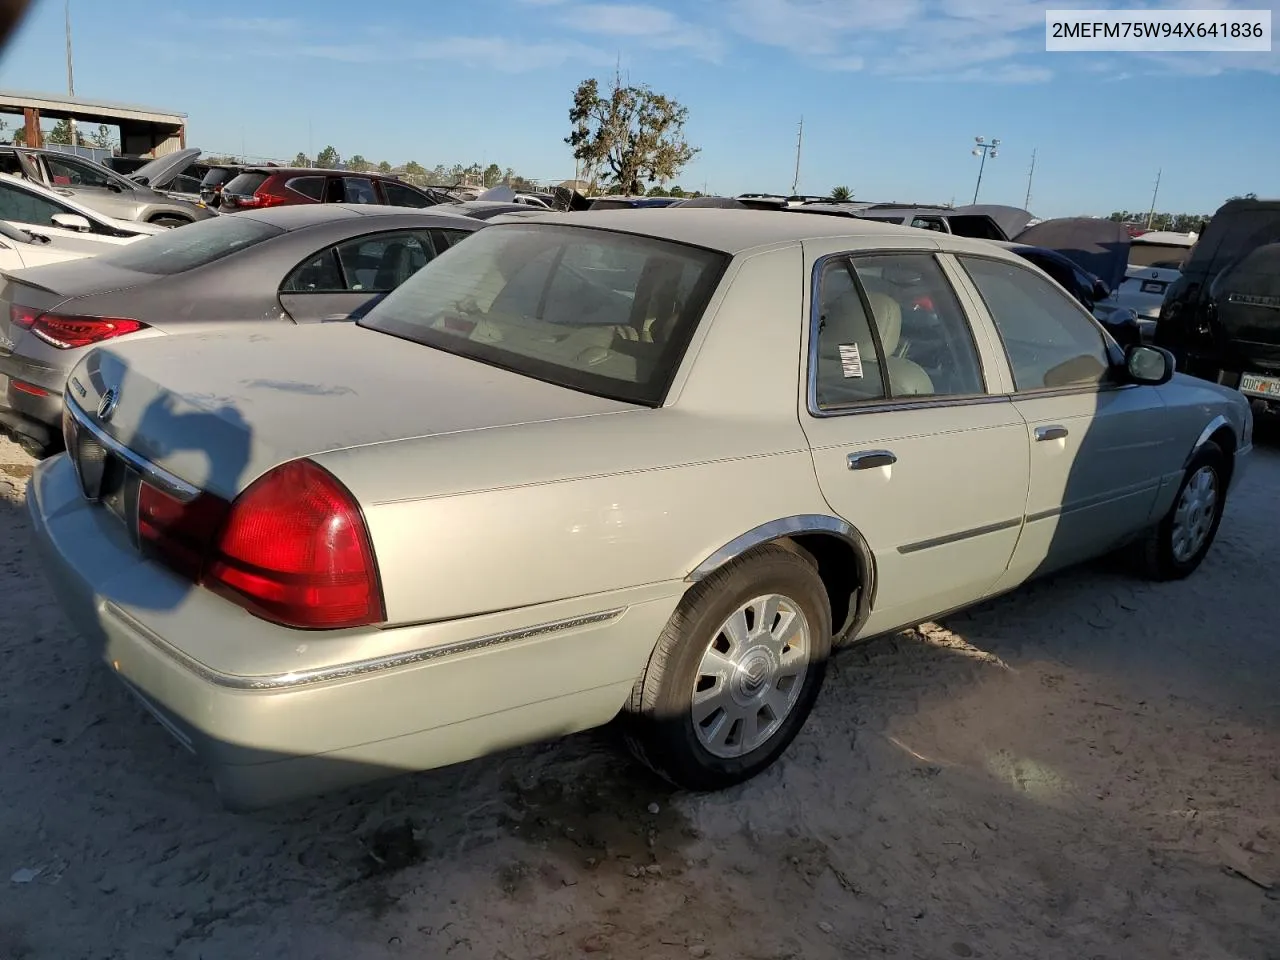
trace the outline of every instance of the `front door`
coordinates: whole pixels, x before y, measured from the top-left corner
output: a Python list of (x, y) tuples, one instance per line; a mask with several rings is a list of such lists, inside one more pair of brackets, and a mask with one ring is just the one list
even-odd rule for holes
[(995, 346), (984, 331), (974, 331), (933, 253), (914, 251), (829, 256), (814, 264), (820, 275), (812, 314), (808, 394), (800, 415), (812, 449), (818, 482), (832, 509), (863, 533), (877, 564), (877, 591), (866, 633), (913, 623), (984, 597), (1006, 570), (1021, 529), (1028, 482), (1026, 424), (1008, 397), (988, 390), (988, 375), (999, 361)]
[(1101, 553), (1151, 523), (1162, 475), (1177, 469), (1175, 440), (1158, 389), (1123, 383), (1117, 375), (1117, 348), (1106, 338), (1096, 321), (1056, 284), (1025, 267), (1007, 261), (966, 255), (957, 258), (1000, 335), (1014, 379), (1014, 406), (1026, 421), (1031, 459), (1026, 525), (1002, 588)]

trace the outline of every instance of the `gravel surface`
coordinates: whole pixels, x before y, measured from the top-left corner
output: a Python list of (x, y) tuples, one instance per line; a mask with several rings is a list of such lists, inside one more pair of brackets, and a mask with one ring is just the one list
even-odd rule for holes
[(716, 797), (679, 796), (635, 770), (607, 730), (249, 816), (224, 813), (198, 767), (125, 692), (64, 624), (36, 563), (21, 497), (31, 462), (8, 442), (0, 445), (0, 960), (375, 958), (802, 958), (1249, 958), (1280, 958), (1280, 656), (1274, 559), (1280, 538), (1280, 442), (1261, 445), (1203, 568), (1186, 583), (1149, 585), (1109, 561), (1053, 577), (964, 615), (860, 646), (837, 659), (812, 719), (783, 762), (755, 781)]

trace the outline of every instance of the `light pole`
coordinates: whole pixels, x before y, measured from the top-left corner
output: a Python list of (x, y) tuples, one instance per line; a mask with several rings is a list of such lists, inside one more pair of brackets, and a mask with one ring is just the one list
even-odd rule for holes
[(1002, 141), (996, 137), (988, 141), (983, 136), (975, 136), (975, 146), (972, 151), (973, 156), (981, 156), (980, 166), (972, 204), (977, 203), (983, 172), (988, 155), (993, 159), (998, 156), (997, 148)]

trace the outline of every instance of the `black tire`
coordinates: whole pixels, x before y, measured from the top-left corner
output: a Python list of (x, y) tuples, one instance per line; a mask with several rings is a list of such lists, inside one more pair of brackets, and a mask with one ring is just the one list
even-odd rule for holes
[(57, 452), (57, 448), (51, 445), (45, 445), (25, 435), (15, 435), (15, 441), (20, 448), (34, 459), (39, 460), (46, 459)]
[(178, 216), (173, 216), (161, 215), (153, 218), (148, 222), (153, 225), (173, 228), (191, 224), (194, 221)]
[[(1225, 507), (1229, 471), (1227, 456), (1216, 443), (1208, 441), (1199, 448), (1188, 465), (1170, 510), (1138, 545), (1138, 555), (1141, 572), (1148, 578), (1159, 581), (1181, 580), (1194, 572), (1204, 559), (1216, 536)], [(1211, 473), (1216, 494), (1206, 534), (1198, 548), (1186, 556), (1179, 556), (1175, 546), (1175, 529), (1185, 493), (1192, 482), (1206, 470)]]
[[(812, 557), (794, 547), (769, 543), (697, 584), (685, 595), (660, 637), (642, 676), (638, 679), (623, 719), (626, 741), (637, 758), (656, 773), (679, 787), (700, 791), (720, 790), (751, 778), (772, 764), (786, 749), (806, 721), (821, 688), (831, 647), (831, 617), (829, 600)], [(808, 663), (802, 678), (791, 682), (800, 684), (799, 696), (773, 732), (750, 752), (731, 757), (717, 756), (699, 741), (693, 717), (692, 698), (703, 658), (713, 642), (721, 642), (721, 627), (741, 606), (770, 593), (784, 598), (802, 614), (809, 633)], [(770, 674), (765, 686), (785, 693)], [(752, 706), (756, 723), (762, 715), (767, 706)]]

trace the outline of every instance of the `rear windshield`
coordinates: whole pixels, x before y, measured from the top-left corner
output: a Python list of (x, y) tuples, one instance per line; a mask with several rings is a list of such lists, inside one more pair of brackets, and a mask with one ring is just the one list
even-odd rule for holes
[(201, 183), (202, 187), (212, 187), (226, 183), (237, 175), (236, 170), (221, 168), (211, 168), (204, 176)]
[(724, 255), (676, 243), (582, 227), (525, 223), (488, 227), (437, 257), (384, 299), (360, 322), (364, 326), (587, 393), (653, 406), (661, 405), (686, 347), (728, 260)]
[(132, 243), (108, 254), (100, 255), (98, 259), (124, 269), (155, 275), (172, 275), (199, 267), (245, 249), (284, 232), (281, 228), (237, 214), (233, 216), (223, 216), (173, 229)]
[(1131, 243), (1127, 260), (1129, 264), (1135, 266), (1168, 267), (1179, 270), (1190, 252), (1191, 247), (1169, 244), (1143, 243), (1135, 241)]
[(269, 175), (264, 173), (241, 173), (229, 181), (223, 188), (223, 193), (245, 196), (252, 196), (268, 179)]

